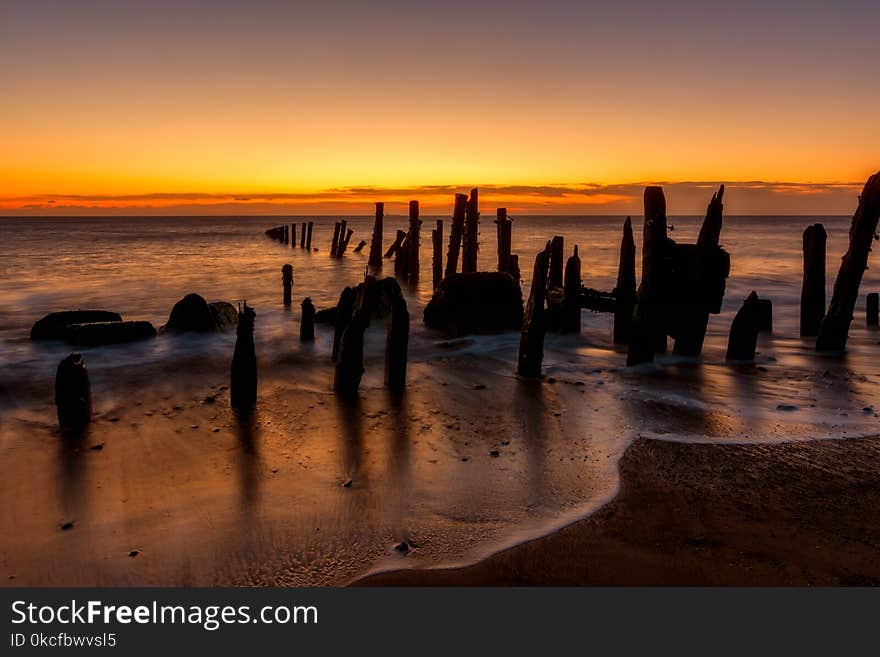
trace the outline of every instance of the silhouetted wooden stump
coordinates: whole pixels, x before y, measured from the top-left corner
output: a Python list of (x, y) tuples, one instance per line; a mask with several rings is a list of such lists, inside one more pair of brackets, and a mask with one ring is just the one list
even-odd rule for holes
[(566, 264), (564, 276), (564, 299), (561, 320), (561, 334), (580, 334), (581, 328), (581, 261), (578, 254), (578, 246), (575, 244), (573, 256), (569, 258)]
[(547, 280), (550, 258), (550, 242), (547, 247), (536, 255), (530, 294), (524, 316), (520, 341), (517, 372), (520, 376), (532, 378), (539, 378), (542, 372), (543, 348), (546, 329), (544, 304), (547, 286)]
[(390, 258), (398, 255), (401, 249), (402, 244), (406, 238), (406, 233), (401, 230), (397, 230), (395, 240), (384, 255), (385, 258)]
[(455, 194), (455, 198), (446, 264), (445, 275), (447, 277), (457, 272), (459, 257), (464, 235), (466, 214), (468, 202), (468, 197), (464, 194)]
[(772, 333), (773, 328), (772, 300), (759, 298), (757, 307), (758, 313), (758, 330), (761, 332), (765, 332)]
[(341, 223), (340, 233), (340, 237), (335, 256), (338, 258), (342, 257), (347, 249), (351, 238), (353, 234), (353, 230), (347, 228), (347, 221), (343, 220)]
[(237, 324), (239, 320), (239, 313), (231, 303), (221, 301), (208, 303), (204, 298), (197, 294), (192, 293), (187, 295), (173, 306), (163, 330), (174, 332), (209, 332), (220, 331), (233, 324)]
[(616, 302), (615, 307), (613, 337), (614, 343), (619, 344), (629, 343), (633, 318), (633, 313), (636, 301), (636, 281), (635, 266), (636, 250), (630, 217), (626, 217), (624, 224), (620, 250), (619, 266), (616, 285), (614, 292)]
[(283, 306), (291, 306), (291, 297), (293, 282), (293, 268), (291, 264), (285, 264), (282, 268), (283, 296)]
[(442, 249), (443, 247), (443, 220), (436, 220), (436, 228), (432, 232), (432, 284), (434, 291), (438, 288), (443, 277)]
[(295, 249), (297, 242), (297, 223), (292, 223), (290, 227), (291, 233), (291, 246)]
[(362, 252), (367, 243), (363, 240), (361, 240), (358, 244), (353, 250), (354, 253), (358, 253)]
[(306, 247), (307, 227), (307, 223), (303, 222), (301, 225), (300, 238), (300, 248), (302, 249)]
[(406, 273), (410, 284), (414, 284), (418, 282), (420, 274), (420, 227), (422, 223), (419, 217), (419, 203), (416, 199), (409, 202), (409, 230), (407, 240), (408, 251), (407, 256), (407, 269)]
[(154, 338), (158, 332), (149, 321), (123, 321), (121, 322), (98, 322), (78, 324), (73, 324), (67, 327), (66, 342), (80, 347), (90, 347), (133, 342)]
[(745, 361), (753, 361), (755, 356), (757, 341), (762, 319), (760, 301), (758, 296), (753, 290), (743, 304), (741, 308), (734, 317), (730, 330), (726, 358), (730, 360)]
[(512, 221), (507, 217), (507, 208), (498, 208), (496, 212), (497, 245), (498, 261), (497, 269), (501, 272), (509, 273), (510, 269), (511, 246), (512, 236)]
[(387, 278), (380, 282), (382, 294), (386, 296), (391, 309), (386, 338), (385, 367), (385, 385), (392, 393), (399, 394), (405, 389), (406, 383), (410, 318), (405, 300), (398, 284), (393, 278)]
[(853, 217), (849, 234), (850, 240), (849, 247), (841, 262), (840, 268), (834, 285), (831, 303), (821, 325), (815, 348), (820, 351), (841, 351), (845, 349), (849, 326), (852, 320), (860, 285), (880, 217), (880, 171), (869, 178), (864, 187), (857, 210)]
[(512, 254), (509, 261), (509, 273), (518, 287), (520, 286), (521, 280), (521, 274), (518, 261), (518, 255)]
[(334, 336), (331, 355), (333, 362), (337, 362), (341, 338), (347, 326), (351, 319), (357, 296), (357, 292), (355, 288), (347, 287), (342, 290), (336, 309), (335, 320)]
[(300, 339), (301, 342), (311, 342), (315, 340), (315, 320), (316, 310), (310, 298), (306, 297), (301, 304)]
[(237, 335), (231, 367), (230, 386), (230, 396), (231, 406), (238, 412), (249, 412), (257, 402), (257, 366), (254, 342), (254, 331), (255, 311), (244, 302), (243, 308), (239, 314), (239, 320), (237, 330)]
[(866, 297), (866, 323), (868, 327), (877, 327), (880, 323), (880, 294), (876, 293), (869, 293)]
[(498, 272), (477, 272), (473, 273), (457, 273), (444, 278), (424, 310), (424, 322), (427, 327), (439, 330), (449, 336), (502, 332), (506, 330), (522, 330), (523, 306), (521, 289), (509, 274)]
[(312, 236), (313, 230), (313, 222), (309, 220), (308, 225), (306, 243), (307, 250), (311, 251)]
[(87, 370), (80, 354), (72, 353), (59, 362), (56, 372), (55, 387), (55, 401), (59, 426), (62, 430), (73, 431), (80, 431), (91, 421), (92, 411), (92, 402), (89, 377)]
[(823, 225), (817, 223), (806, 228), (803, 234), (803, 275), (800, 308), (800, 336), (805, 337), (810, 337), (818, 335), (825, 312), (825, 296), (826, 246), (827, 236)]
[(382, 267), (382, 249), (383, 233), (384, 211), (384, 202), (376, 202), (375, 207), (375, 216), (370, 248), (370, 253), (368, 262), (371, 267), (378, 268)]
[(548, 285), (551, 287), (561, 288), (563, 284), (564, 258), (564, 236), (554, 236), (551, 241), (550, 251), (549, 272)]
[(373, 307), (377, 304), (377, 294), (376, 279), (371, 276), (367, 276), (363, 284), (358, 286), (353, 309), (349, 320), (343, 330), (340, 340), (334, 375), (334, 391), (342, 397), (353, 397), (357, 394), (364, 370), (363, 362), (364, 340), (364, 333), (369, 324)]
[(333, 238), (331, 246), (330, 255), (332, 257), (336, 257), (337, 252), (340, 240), (341, 226), (341, 222), (335, 222), (334, 227), (334, 231)]
[(478, 189), (473, 187), (466, 208), (466, 212), (463, 243), (462, 273), (467, 273), (478, 272), (479, 228)]

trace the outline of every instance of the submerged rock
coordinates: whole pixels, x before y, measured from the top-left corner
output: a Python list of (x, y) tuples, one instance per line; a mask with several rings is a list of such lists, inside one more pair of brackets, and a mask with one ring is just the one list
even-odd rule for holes
[(30, 332), (30, 340), (67, 340), (68, 330), (71, 325), (94, 323), (121, 322), (123, 317), (118, 313), (100, 310), (78, 310), (51, 313), (34, 323)]
[(443, 280), (424, 310), (424, 324), (430, 328), (438, 329), (448, 335), (456, 336), (468, 334), (499, 333), (508, 330), (521, 330), (524, 312), (521, 288), (511, 275), (501, 272), (478, 272), (449, 275)]
[(163, 329), (168, 331), (187, 332), (213, 332), (218, 331), (238, 323), (238, 311), (231, 303), (221, 301), (209, 303), (200, 295), (191, 292), (175, 304)]
[(99, 322), (69, 325), (66, 340), (71, 344), (82, 347), (98, 346), (130, 342), (153, 338), (157, 332), (151, 323), (146, 321), (124, 321), (120, 322)]

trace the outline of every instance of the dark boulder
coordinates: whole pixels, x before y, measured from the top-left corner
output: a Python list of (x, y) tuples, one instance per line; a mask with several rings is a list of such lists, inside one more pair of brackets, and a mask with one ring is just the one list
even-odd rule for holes
[(238, 323), (238, 313), (234, 306), (226, 302), (214, 302), (210, 304), (200, 295), (191, 293), (175, 304), (163, 329), (168, 331), (187, 332), (214, 332)]
[(99, 322), (121, 322), (122, 318), (120, 314), (114, 312), (99, 310), (78, 310), (51, 313), (34, 323), (30, 333), (30, 340), (67, 340), (68, 330), (69, 325)]
[(497, 333), (507, 330), (521, 330), (524, 312), (521, 288), (511, 275), (502, 272), (455, 273), (445, 277), (424, 310), (424, 323), (430, 328), (437, 329), (448, 335), (457, 336), (468, 334)]
[(138, 341), (152, 338), (156, 336), (156, 330), (149, 321), (123, 321), (121, 322), (98, 322), (69, 325), (66, 339), (68, 343), (82, 347), (89, 347)]

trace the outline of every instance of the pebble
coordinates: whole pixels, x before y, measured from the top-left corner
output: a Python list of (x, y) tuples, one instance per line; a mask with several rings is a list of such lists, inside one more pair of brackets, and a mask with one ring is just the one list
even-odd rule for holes
[(133, 549), (135, 550), (131, 550), (128, 554), (129, 557), (133, 558), (138, 556), (139, 554), (139, 550)]
[(500, 456), (500, 453), (498, 449), (489, 451), (489, 455), (492, 457), (496, 457)]
[(349, 488), (352, 486), (353, 482), (351, 479), (347, 479), (346, 481), (342, 483), (342, 487)]
[(409, 545), (406, 541), (402, 541), (393, 547), (398, 552), (404, 554), (408, 553), (410, 549)]
[(70, 521), (69, 521), (60, 525), (61, 530), (66, 531), (73, 529), (74, 525), (74, 522)]

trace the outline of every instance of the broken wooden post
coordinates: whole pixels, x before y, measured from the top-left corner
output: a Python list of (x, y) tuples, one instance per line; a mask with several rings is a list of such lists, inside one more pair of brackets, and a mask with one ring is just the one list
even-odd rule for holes
[(255, 312), (245, 301), (243, 309), (240, 309), (237, 330), (237, 335), (231, 367), (230, 384), (230, 397), (231, 405), (237, 412), (247, 412), (255, 405), (257, 398), (257, 367), (254, 342), (254, 332)]
[(306, 243), (307, 223), (303, 222), (301, 225), (300, 238), (300, 248), (302, 249), (306, 247)]
[(336, 254), (340, 240), (341, 224), (340, 222), (335, 222), (333, 239), (330, 252), (330, 257), (336, 257)]
[(433, 250), (432, 257), (432, 286), (435, 291), (438, 288), (443, 278), (442, 261), (443, 225), (443, 220), (437, 220), (436, 227), (432, 232), (432, 246)]
[(283, 306), (291, 306), (291, 294), (293, 283), (293, 268), (291, 264), (285, 264), (282, 268), (283, 294)]
[[(345, 220), (342, 223), (341, 238), (340, 243), (338, 247), (337, 253), (337, 257), (340, 258), (344, 255), (354, 231), (350, 229), (345, 230), (346, 224)], [(343, 231), (345, 234), (344, 238), (342, 238)]]
[(868, 327), (875, 327), (880, 326), (880, 294), (876, 293), (869, 293), (866, 297), (866, 322)]
[(647, 186), (644, 193), (644, 215), (642, 281), (638, 289), (627, 359), (627, 366), (653, 361), (654, 353), (665, 351), (666, 345), (666, 331), (664, 311), (661, 305), (662, 297), (665, 290), (665, 259), (667, 255), (667, 239), (666, 203), (662, 187), (656, 186)]
[(466, 212), (464, 234), (464, 253), (462, 263), (462, 273), (478, 272), (479, 226), (478, 193), (478, 188), (473, 188), (466, 206)]
[(511, 252), (511, 235), (512, 221), (507, 217), (507, 208), (498, 208), (496, 212), (497, 240), (498, 262), (498, 271), (509, 273)]
[(416, 199), (409, 202), (409, 231), (407, 240), (408, 248), (408, 267), (407, 276), (410, 284), (414, 284), (418, 282), (420, 271), (420, 257), (419, 253), (420, 243), (420, 227), (422, 223), (419, 217), (419, 203)]
[(363, 240), (361, 240), (358, 244), (353, 250), (354, 253), (358, 253), (362, 252), (367, 243)]
[(295, 248), (297, 243), (297, 223), (292, 223), (290, 227), (291, 229), (291, 244), (292, 248)]
[(772, 333), (773, 328), (772, 311), (772, 300), (759, 298), (757, 304), (757, 319), (759, 332), (767, 332)]
[(408, 343), (410, 319), (406, 303), (399, 285), (394, 278), (386, 278), (380, 283), (391, 308), (391, 313), (388, 324), (386, 338), (385, 367), (385, 385), (392, 393), (399, 394), (404, 391), (406, 382), (408, 351)]
[(301, 304), (300, 342), (311, 342), (315, 340), (315, 320), (316, 310), (310, 298), (306, 297)]
[(534, 378), (540, 377), (543, 358), (543, 347), (546, 328), (544, 303), (546, 295), (547, 279), (550, 256), (550, 241), (545, 249), (536, 255), (530, 294), (523, 320), (522, 332), (520, 340), (517, 372), (520, 376)]
[(352, 292), (355, 299), (350, 317), (342, 333), (339, 346), (334, 376), (334, 391), (341, 396), (350, 398), (357, 395), (364, 369), (363, 365), (364, 333), (370, 322), (370, 317), (377, 304), (376, 299), (377, 292), (376, 285), (376, 279), (371, 276), (367, 276), (362, 284), (358, 286), (356, 295)]
[(803, 234), (803, 273), (800, 308), (800, 336), (805, 337), (812, 337), (818, 335), (825, 312), (825, 270), (827, 234), (822, 224), (817, 223), (806, 228)]
[(92, 402), (88, 372), (80, 354), (72, 353), (60, 361), (56, 371), (55, 388), (55, 401), (59, 426), (63, 430), (80, 431), (91, 421), (92, 411)]
[(408, 278), (409, 245), (408, 243), (409, 239), (408, 234), (402, 231), (398, 231), (399, 233), (403, 233), (403, 237), (397, 250), (394, 263), (395, 275), (399, 278)]
[(564, 236), (554, 236), (551, 241), (549, 271), (548, 285), (551, 287), (561, 288), (563, 284), (564, 243)]
[(406, 232), (401, 230), (397, 230), (395, 240), (384, 255), (385, 258), (390, 258), (397, 255), (401, 248), (403, 242), (406, 237)]
[(336, 313), (333, 342), (332, 345), (331, 358), (333, 362), (337, 361), (340, 341), (346, 327), (351, 319), (356, 299), (356, 289), (351, 287), (347, 287), (342, 290), (336, 309)]
[(521, 279), (521, 275), (519, 266), (518, 261), (518, 255), (512, 254), (509, 260), (509, 269), (508, 273), (513, 277), (517, 285), (520, 285)]
[(880, 217), (880, 171), (869, 178), (864, 187), (857, 210), (853, 217), (849, 233), (850, 242), (847, 252), (843, 257), (833, 290), (832, 299), (827, 312), (822, 322), (815, 349), (822, 351), (844, 351), (847, 342), (849, 325), (852, 320), (860, 285)]
[(380, 268), (382, 264), (382, 249), (383, 233), (384, 211), (384, 202), (376, 202), (375, 207), (375, 216), (373, 230), (371, 240), (370, 251), (368, 263), (371, 267)]
[(636, 291), (637, 287), (635, 269), (636, 248), (633, 235), (631, 218), (627, 217), (624, 223), (623, 234), (621, 242), (617, 280), (614, 292), (615, 302), (613, 340), (615, 344), (629, 343), (633, 318), (633, 312), (636, 301)]
[(456, 273), (458, 266), (459, 256), (464, 234), (465, 226), (466, 210), (468, 202), (468, 197), (464, 194), (455, 194), (454, 206), (445, 273), (446, 277)]
[(306, 249), (311, 251), (311, 247), (313, 227), (313, 222), (309, 220), (308, 225), (306, 244)]
[(578, 254), (578, 246), (575, 245), (573, 255), (567, 260), (564, 277), (564, 298), (560, 325), (561, 333), (566, 334), (580, 334), (581, 330), (581, 261)]
[(731, 325), (726, 357), (728, 360), (749, 361), (754, 360), (760, 323), (760, 308), (759, 299), (756, 292), (752, 291), (747, 298), (735, 316)]

